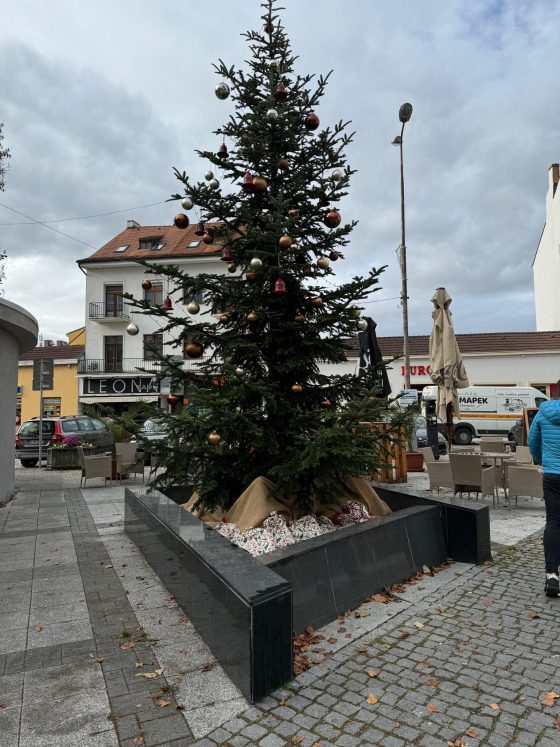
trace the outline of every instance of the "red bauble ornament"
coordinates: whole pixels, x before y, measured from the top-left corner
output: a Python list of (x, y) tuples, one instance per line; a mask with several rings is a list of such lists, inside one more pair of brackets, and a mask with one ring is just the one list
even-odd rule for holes
[(178, 398), (176, 395), (172, 394), (170, 394), (167, 398), (167, 400), (168, 404), (173, 405), (174, 405), (178, 402)]
[(289, 162), (288, 158), (280, 158), (278, 162), (278, 167), (283, 170), (288, 170), (289, 166)]
[(166, 296), (163, 301), (163, 305), (162, 303), (163, 308), (167, 310), (171, 310), (173, 308), (171, 299), (169, 295), (166, 295)]
[(297, 394), (298, 394), (302, 393), (303, 389), (302, 385), (298, 383), (294, 383), (291, 387), (291, 392)]
[(203, 347), (198, 343), (192, 342), (185, 345), (185, 351), (186, 355), (190, 358), (200, 358), (203, 353)]
[(252, 173), (249, 171), (247, 171), (244, 176), (243, 180), (242, 187), (245, 191), (250, 192), (254, 191), (253, 181), (254, 179)]
[(323, 304), (323, 299), (320, 297), (314, 297), (311, 302), (313, 306), (318, 308), (322, 306)]
[(328, 227), (333, 228), (337, 227), (341, 223), (341, 218), (340, 213), (336, 210), (331, 210), (326, 213), (324, 218), (324, 222)]
[(217, 154), (218, 157), (223, 159), (227, 159), (229, 154), (228, 153), (227, 147), (225, 143), (222, 143), (219, 147)]
[(335, 261), (339, 259), (340, 258), (340, 254), (335, 250), (332, 250), (329, 255), (329, 257), (331, 261)]
[(205, 233), (205, 227), (203, 222), (199, 222), (197, 226), (197, 228), (194, 233), (198, 236), (203, 236)]
[(285, 282), (282, 278), (278, 278), (275, 283), (274, 292), (276, 294), (284, 294), (287, 292)]
[(302, 268), (302, 273), (303, 275), (308, 277), (313, 275), (313, 269), (311, 265), (307, 264)]
[(230, 262), (233, 258), (232, 250), (231, 246), (228, 244), (223, 247), (221, 258), (222, 261)]
[(292, 208), (288, 210), (288, 217), (292, 218), (293, 219), (299, 216), (299, 209), (295, 208)]
[(281, 81), (278, 85), (274, 94), (274, 97), (277, 102), (284, 102), (287, 97), (287, 93), (285, 85)]
[(298, 311), (294, 317), (294, 321), (297, 323), (301, 324), (305, 323), (305, 317), (302, 313)]
[(189, 225), (189, 219), (187, 215), (183, 214), (177, 214), (174, 219), (174, 224), (176, 228), (182, 229), (186, 229)]
[(329, 399), (325, 398), (326, 399), (322, 400), (321, 405), (324, 409), (326, 409), (330, 408), (331, 404), (331, 402)]
[(143, 280), (141, 285), (143, 289), (143, 290), (147, 291), (151, 290), (152, 286), (152, 284), (150, 280), (148, 279), (144, 279), (146, 280)]
[(267, 21), (264, 25), (264, 31), (269, 34), (272, 34), (274, 27), (271, 21)]
[(307, 130), (312, 131), (316, 130), (319, 127), (320, 123), (319, 117), (314, 113), (311, 113), (307, 115), (304, 123)]

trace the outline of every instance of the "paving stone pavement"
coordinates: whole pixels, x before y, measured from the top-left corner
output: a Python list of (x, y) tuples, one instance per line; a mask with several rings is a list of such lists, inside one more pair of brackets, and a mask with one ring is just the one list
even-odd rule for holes
[[(132, 747), (140, 734), (148, 747), (159, 745), (260, 745), (270, 747), (292, 744), (351, 747), (358, 745), (445, 745), (460, 737), (466, 745), (560, 745), (560, 731), (555, 725), (560, 707), (541, 705), (546, 691), (560, 692), (560, 654), (556, 654), (558, 600), (547, 600), (542, 593), (542, 534), (531, 535), (512, 547), (500, 547), (493, 563), (479, 568), (459, 564), (407, 590), (400, 603), (369, 604), (365, 618), (348, 617), (342, 624), (348, 632), (338, 635), (339, 621), (323, 629), (326, 636), (338, 638), (326, 660), (254, 707), (243, 699), (123, 531), (123, 488), (98, 488), (79, 491), (68, 478), (63, 489), (46, 475), (39, 490), (23, 492), (0, 513), (0, 747), (50, 747), (81, 744)], [(543, 526), (542, 507), (531, 504), (531, 516)], [(524, 509), (507, 510), (521, 527)], [(162, 669), (161, 674), (149, 679), (138, 675)], [(490, 515), (503, 523), (497, 510)]]

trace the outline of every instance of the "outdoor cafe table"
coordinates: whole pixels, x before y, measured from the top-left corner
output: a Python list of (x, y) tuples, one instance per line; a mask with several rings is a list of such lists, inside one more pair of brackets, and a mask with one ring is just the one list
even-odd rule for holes
[[(505, 494), (507, 498), (507, 490), (504, 469), (503, 465), (504, 461), (515, 461), (515, 454), (508, 452), (485, 452), (481, 451), (480, 454), (483, 462), (486, 459), (492, 459), (494, 463), (494, 467), (497, 468), (499, 461), (499, 466), (501, 470), (502, 480)], [(495, 490), (495, 496), (498, 500), (498, 482), (496, 477), (494, 486)]]

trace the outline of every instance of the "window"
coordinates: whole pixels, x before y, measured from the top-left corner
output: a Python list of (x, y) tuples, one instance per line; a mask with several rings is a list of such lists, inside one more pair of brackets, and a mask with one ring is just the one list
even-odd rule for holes
[(105, 372), (122, 372), (123, 358), (123, 337), (118, 335), (114, 336), (105, 336), (104, 339), (105, 363)]
[(61, 398), (51, 397), (44, 397), (43, 402), (43, 417), (56, 417), (60, 416), (61, 412)]
[(117, 247), (114, 251), (116, 253), (120, 253), (124, 252), (128, 249), (129, 245), (124, 245), (126, 246), (121, 246)]
[(163, 355), (163, 333), (145, 334), (143, 338), (144, 360), (157, 360), (159, 356)]
[(163, 283), (153, 283), (151, 289), (144, 292), (144, 298), (150, 305), (155, 306), (161, 306), (163, 302)]
[(94, 430), (93, 424), (90, 418), (81, 417), (77, 419), (78, 421), (78, 427), (80, 431), (90, 431)]
[(77, 433), (79, 430), (78, 421), (74, 417), (73, 419), (65, 420), (61, 422), (61, 426), (63, 433), (67, 434), (70, 433)]
[(204, 295), (202, 290), (196, 290), (193, 288), (186, 285), (183, 289), (183, 304), (187, 304), (195, 300), (198, 304), (202, 304), (204, 301)]
[(100, 421), (95, 419), (91, 419), (91, 421), (94, 430), (104, 430), (106, 429), (104, 424)]
[(105, 317), (123, 317), (124, 305), (122, 294), (123, 294), (123, 284), (112, 284), (110, 285), (105, 285)]
[(199, 240), (197, 241), (192, 241), (186, 246), (189, 248), (194, 248), (198, 246), (201, 242)]
[(164, 245), (162, 242), (162, 236), (155, 237), (146, 237), (139, 240), (139, 250), (148, 250), (152, 251), (156, 250), (160, 250)]

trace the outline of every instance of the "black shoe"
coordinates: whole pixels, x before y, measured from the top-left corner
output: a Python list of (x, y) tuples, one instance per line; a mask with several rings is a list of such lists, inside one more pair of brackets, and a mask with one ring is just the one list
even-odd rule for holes
[(547, 577), (545, 581), (545, 588), (544, 590), (547, 597), (558, 597), (560, 592), (560, 585), (558, 577)]

